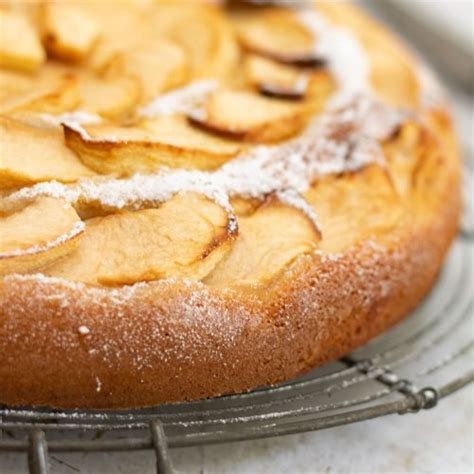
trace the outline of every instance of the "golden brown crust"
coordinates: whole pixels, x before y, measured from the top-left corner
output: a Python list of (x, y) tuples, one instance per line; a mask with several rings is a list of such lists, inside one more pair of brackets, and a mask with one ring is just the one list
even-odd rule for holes
[[(353, 236), (336, 251), (330, 250), (331, 235), (323, 238), (316, 252), (302, 255), (268, 284), (253, 288), (222, 288), (208, 284), (178, 280), (164, 280), (111, 289), (36, 275), (9, 275), (0, 283), (0, 403), (10, 405), (43, 405), (55, 407), (112, 408), (143, 407), (165, 402), (203, 398), (244, 391), (285, 380), (344, 354), (390, 327), (414, 308), (431, 288), (458, 228), (460, 211), (458, 151), (449, 116), (441, 109), (423, 116), (424, 130), (416, 139), (388, 144), (385, 148), (387, 163), (385, 178), (354, 183), (365, 171), (326, 179), (338, 179), (349, 195), (367, 184), (385, 190), (390, 184), (398, 198), (392, 206), (389, 197), (378, 206), (401, 214), (387, 227), (357, 226)], [(391, 95), (395, 104), (414, 105), (419, 99), (417, 88), (411, 88), (412, 64), (408, 72), (394, 58), (401, 53), (384, 32), (363, 22), (356, 13), (346, 13), (350, 28), (367, 32), (360, 39), (369, 46), (381, 78), (392, 77), (374, 85), (380, 94)], [(354, 212), (367, 221), (374, 217), (373, 205)], [(348, 205), (337, 217), (349, 220), (354, 211)], [(348, 7), (325, 7), (332, 16)], [(391, 52), (391, 59), (384, 61), (383, 51)], [(318, 202), (323, 220), (327, 217)], [(333, 209), (328, 205), (326, 214), (330, 216)], [(317, 208), (309, 194), (308, 201)], [(408, 167), (397, 171), (396, 166)]]
[[(335, 358), (366, 342), (398, 321), (417, 305), (433, 284), (448, 248), (457, 231), (460, 210), (458, 160), (452, 146), (442, 168), (437, 171), (432, 188), (436, 196), (428, 219), (414, 216), (411, 224), (400, 226), (390, 237), (390, 242), (366, 241), (336, 256), (303, 256), (268, 289), (253, 292), (219, 291), (198, 283), (159, 281), (116, 290), (100, 289), (54, 280), (27, 276), (7, 277), (0, 285), (0, 348), (5, 360), (0, 366), (1, 393), (0, 402), (12, 405), (47, 405), (57, 407), (116, 408), (149, 406), (163, 402), (202, 398), (243, 391), (288, 379), (324, 362)], [(453, 138), (448, 121), (441, 126), (447, 142)]]

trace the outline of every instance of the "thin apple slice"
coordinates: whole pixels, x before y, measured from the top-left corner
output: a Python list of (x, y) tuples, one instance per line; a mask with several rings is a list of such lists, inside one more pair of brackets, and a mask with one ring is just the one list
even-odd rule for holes
[(273, 142), (290, 137), (300, 131), (307, 122), (312, 109), (304, 104), (285, 102), (263, 97), (247, 91), (225, 90), (220, 90), (210, 95), (203, 113), (190, 116), (190, 120), (193, 124), (206, 130), (227, 137), (252, 142)]
[(79, 4), (63, 3), (59, 3), (54, 2), (44, 4), (43, 19), (43, 41), (49, 55), (58, 59), (68, 61), (78, 61), (82, 59), (90, 52), (100, 33), (99, 26), (93, 17), (89, 15)]
[(18, 104), (23, 104), (23, 97), (28, 91), (32, 91), (33, 87), (33, 77), (31, 74), (21, 73), (16, 71), (3, 69), (0, 68), (0, 113), (5, 113), (16, 106)]
[(154, 28), (183, 47), (189, 59), (191, 79), (197, 80), (210, 77), (222, 80), (232, 79), (239, 61), (239, 49), (232, 26), (224, 13), (210, 5), (199, 5), (188, 2), (184, 9), (181, 3), (173, 4), (168, 3), (155, 9), (151, 20)]
[(246, 57), (244, 63), (244, 70), (248, 81), (264, 95), (297, 100), (303, 99), (307, 93), (309, 81), (309, 75), (294, 67), (281, 64), (272, 60), (256, 55), (251, 54)]
[(37, 33), (27, 18), (19, 13), (12, 10), (0, 9), (0, 66), (22, 71), (32, 72), (38, 69), (45, 60), (46, 56)]
[(104, 70), (109, 76), (113, 76), (134, 75), (140, 79), (142, 84), (142, 101), (147, 102), (151, 100), (161, 93), (178, 86), (184, 83), (188, 77), (188, 65), (186, 56), (184, 50), (178, 45), (164, 38), (154, 38), (144, 41), (131, 50), (118, 53), (111, 59)]
[(130, 113), (133, 107), (139, 102), (141, 95), (141, 82), (135, 76), (127, 75), (116, 77), (100, 77), (93, 74), (83, 74), (79, 74), (79, 87), (81, 99), (80, 109), (88, 112), (97, 114), (110, 119), (115, 119)]
[(78, 109), (102, 115), (107, 118), (116, 118), (128, 114), (141, 98), (141, 82), (136, 76), (123, 74), (117, 77), (101, 74), (70, 66), (49, 63), (41, 69), (41, 73), (36, 76), (7, 70), (0, 70), (0, 113), (16, 114), (27, 112), (40, 112), (55, 115)]
[(86, 126), (82, 129), (64, 125), (66, 143), (80, 158), (89, 167), (101, 173), (114, 174), (121, 176), (126, 176), (138, 172), (150, 173), (162, 167), (209, 170), (216, 169), (233, 157), (240, 151), (241, 146), (234, 142), (215, 137), (195, 129), (188, 124), (184, 118), (177, 116), (163, 116), (155, 119), (142, 121), (135, 126), (126, 127), (103, 125)]
[(176, 277), (199, 280), (205, 277), (223, 257), (231, 247), (233, 235), (230, 229), (229, 215), (222, 207), (198, 194), (190, 193), (176, 195), (157, 209), (147, 209), (133, 212), (127, 211), (88, 221), (86, 230), (77, 250), (66, 258), (46, 270), (46, 274), (63, 277), (72, 280), (113, 286), (160, 279)]
[(305, 197), (311, 206), (317, 210), (319, 220), (324, 231), (324, 236), (317, 249), (325, 254), (337, 254), (345, 251), (363, 241), (375, 239), (378, 243), (391, 236), (396, 228), (402, 225), (403, 219), (412, 219), (406, 214), (405, 205), (398, 194), (390, 177), (387, 173), (390, 169), (383, 168), (378, 164), (372, 164), (356, 172), (347, 174), (343, 180), (338, 175), (327, 176), (319, 180), (305, 193)]
[(0, 187), (12, 187), (32, 184), (53, 179), (63, 182), (74, 182), (80, 178), (93, 175), (92, 171), (85, 167), (75, 155), (66, 147), (60, 130), (34, 127), (9, 118), (0, 116)]
[(0, 212), (0, 275), (11, 273), (23, 273), (36, 270), (64, 256), (75, 248), (78, 244), (80, 235), (83, 231), (84, 225), (71, 205), (64, 200), (45, 197), (40, 197), (22, 209), (5, 215)]
[(277, 98), (296, 100), (308, 100), (315, 104), (315, 112), (326, 101), (335, 90), (337, 86), (335, 81), (329, 71), (325, 70), (305, 70), (289, 65), (279, 63), (274, 60), (251, 54), (246, 56), (244, 64), (244, 68), (247, 81), (264, 95)]
[[(84, 64), (98, 73), (107, 73), (111, 76), (135, 76), (142, 81), (142, 102), (153, 100), (160, 93), (183, 84), (189, 77), (189, 63), (188, 56), (181, 45), (166, 36), (163, 31), (154, 27), (152, 19), (159, 9), (155, 6), (126, 4), (122, 2), (114, 3), (112, 16), (110, 12), (110, 6), (105, 2), (90, 2), (83, 4), (89, 15), (93, 16), (99, 25), (101, 33), (99, 40)], [(183, 13), (188, 10), (180, 8)]]
[(298, 18), (294, 12), (283, 8), (266, 8), (259, 11), (252, 10), (242, 12), (234, 17), (234, 21), (240, 41), (246, 50), (275, 60), (282, 63), (307, 68), (319, 68), (325, 65), (325, 61), (315, 53), (315, 39), (313, 35)]
[(76, 78), (71, 73), (54, 71), (54, 72), (45, 66), (37, 76), (31, 76), (11, 71), (0, 71), (0, 113), (7, 114), (14, 114), (27, 111), (32, 111), (53, 114), (59, 114), (63, 112), (72, 110), (78, 106), (80, 102), (80, 94)]
[(272, 197), (268, 202), (264, 203), (253, 215), (239, 217), (239, 236), (227, 258), (223, 259), (216, 268), (205, 280), (207, 284), (218, 286), (250, 286), (267, 284), (296, 258), (300, 255), (313, 251), (321, 238), (320, 233), (310, 218), (299, 209), (283, 204)]
[(148, 33), (149, 18), (148, 9), (137, 7), (130, 2), (113, 2), (113, 14), (111, 14), (111, 8), (112, 4), (109, 2), (82, 2), (81, 6), (87, 13), (99, 25), (100, 35), (91, 53), (84, 58), (83, 65), (100, 73), (119, 52), (132, 51), (135, 47)]

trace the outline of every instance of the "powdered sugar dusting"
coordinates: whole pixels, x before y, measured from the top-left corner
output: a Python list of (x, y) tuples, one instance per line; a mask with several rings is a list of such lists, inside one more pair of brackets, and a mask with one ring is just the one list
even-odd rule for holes
[(339, 91), (332, 100), (332, 104), (339, 104), (351, 99), (354, 94), (370, 93), (370, 68), (368, 58), (362, 46), (352, 33), (346, 29), (333, 25), (315, 9), (305, 8), (298, 12), (298, 17), (301, 22), (315, 37), (314, 49), (316, 54), (327, 59), (329, 68), (339, 87)]
[(41, 114), (39, 116), (42, 120), (53, 125), (57, 125), (66, 124), (71, 126), (84, 124), (93, 125), (98, 124), (102, 122), (102, 118), (99, 116), (86, 111), (76, 110), (78, 111), (64, 113), (59, 115)]
[[(341, 254), (303, 254), (271, 288), (239, 298), (231, 288), (221, 290), (181, 279), (168, 279), (113, 288), (102, 288), (40, 274), (8, 275), (3, 279), (0, 313), (7, 315), (2, 322), (3, 347), (7, 358), (19, 347), (33, 356), (27, 370), (37, 372), (38, 379), (48, 390), (54, 383), (55, 403), (66, 403), (70, 383), (62, 371), (71, 368), (82, 392), (77, 394), (80, 403), (130, 406), (134, 404), (150, 405), (171, 397), (204, 397), (240, 388), (248, 389), (259, 369), (254, 361), (272, 349), (260, 380), (273, 383), (272, 374), (281, 374), (281, 361), (288, 361), (288, 346), (315, 357), (307, 364), (328, 359), (328, 331), (340, 336), (358, 314), (347, 310), (365, 311), (373, 318), (374, 303), (380, 302), (376, 316), (382, 324), (400, 293), (409, 299), (426, 291), (425, 282), (432, 280), (440, 264), (433, 256), (433, 246), (444, 247), (443, 239), (437, 238), (428, 243), (417, 238), (387, 248), (370, 240)], [(220, 204), (232, 215), (229, 197), (236, 195), (261, 198), (273, 192), (284, 203), (302, 210), (318, 225), (316, 214), (302, 196), (312, 182), (325, 175), (357, 170), (371, 163), (384, 163), (379, 141), (390, 135), (403, 116), (373, 99), (364, 80), (365, 69), (356, 40), (341, 30), (335, 32), (325, 19), (306, 19), (318, 36), (319, 53), (326, 56), (341, 89), (324, 114), (314, 120), (299, 137), (277, 146), (258, 146), (213, 173), (164, 169), (153, 175), (138, 175), (125, 179), (89, 179), (70, 185), (53, 182), (42, 183), (11, 194), (6, 200), (27, 200), (42, 196), (64, 198), (79, 210), (88, 204), (99, 204), (107, 210), (135, 209), (165, 201), (178, 192), (191, 191), (202, 193)], [(147, 112), (161, 114), (189, 112), (186, 100), (169, 97)], [(69, 120), (64, 118), (60, 120), (84, 134), (83, 119)], [(120, 373), (130, 378), (125, 394), (120, 392)], [(439, 218), (428, 236), (445, 235), (437, 230), (445, 220)], [(200, 386), (198, 376), (204, 370), (211, 382)], [(52, 371), (34, 370), (48, 361), (52, 361)], [(34, 357), (36, 348), (48, 347), (42, 358)], [(303, 332), (309, 342), (299, 346)], [(165, 382), (169, 380), (174, 392), (167, 391)], [(374, 330), (373, 325), (365, 324), (362, 329)], [(6, 371), (13, 381), (17, 374)], [(426, 278), (419, 278), (421, 268)], [(63, 362), (57, 365), (58, 353)], [(193, 97), (190, 107), (197, 106)]]
[[(389, 134), (397, 120), (392, 110), (365, 96), (358, 96), (341, 108), (329, 111), (313, 121), (299, 137), (275, 146), (258, 146), (234, 159), (215, 172), (164, 169), (153, 175), (135, 175), (127, 179), (83, 180), (76, 184), (67, 185), (56, 182), (40, 183), (29, 188), (24, 188), (7, 197), (6, 201), (28, 201), (40, 196), (62, 198), (70, 202), (80, 212), (83, 205), (97, 203), (110, 212), (122, 209), (138, 209), (144, 206), (151, 206), (165, 201), (179, 192), (198, 192), (212, 199), (233, 215), (228, 196), (236, 195), (261, 199), (268, 194), (285, 191), (287, 197), (291, 189), (293, 198), (290, 202), (296, 203), (296, 194), (305, 192), (313, 181), (324, 175), (356, 170), (370, 163), (383, 161), (383, 155), (378, 142)], [(300, 198), (298, 208), (303, 209), (317, 226), (316, 215)]]
[[(356, 170), (374, 162), (383, 163), (383, 157), (379, 141), (387, 136), (397, 125), (401, 118), (400, 114), (375, 99), (370, 92), (369, 69), (367, 57), (357, 39), (348, 31), (330, 24), (326, 18), (313, 9), (298, 12), (299, 20), (315, 35), (315, 48), (317, 53), (326, 57), (330, 68), (339, 85), (339, 91), (330, 103), (327, 111), (313, 121), (300, 136), (277, 146), (258, 146), (225, 165), (214, 173), (195, 171), (164, 169), (153, 175), (137, 175), (127, 179), (112, 179), (105, 182), (90, 180), (71, 185), (63, 185), (57, 182), (41, 183), (13, 194), (9, 199), (29, 199), (42, 195), (64, 198), (80, 208), (81, 204), (94, 202), (111, 211), (126, 208), (137, 209), (144, 205), (152, 205), (165, 201), (178, 192), (190, 191), (202, 193), (217, 202), (231, 213), (229, 196), (239, 195), (246, 197), (262, 198), (269, 193), (278, 193), (301, 209), (317, 224), (316, 216), (298, 195), (306, 191), (312, 182), (319, 177), (329, 174)], [(138, 111), (142, 116), (153, 117), (158, 115), (180, 113), (192, 114), (204, 103), (205, 97), (219, 85), (213, 80), (202, 80), (163, 95)], [(63, 117), (63, 122), (89, 140), (93, 139), (81, 125), (83, 118), (72, 113), (72, 117)]]
[(203, 80), (196, 81), (187, 86), (177, 89), (165, 94), (161, 95), (147, 105), (139, 109), (139, 115), (146, 118), (152, 118), (163, 115), (170, 115), (178, 113), (186, 114), (190, 114), (196, 109), (200, 108), (208, 95), (218, 87), (218, 82), (215, 80)]
[[(270, 193), (277, 195), (282, 201), (303, 211), (319, 229), (318, 217), (302, 196), (314, 181), (325, 175), (357, 170), (371, 163), (384, 164), (383, 155), (380, 144), (400, 122), (403, 115), (375, 99), (370, 88), (368, 60), (362, 46), (349, 31), (333, 25), (322, 15), (313, 9), (298, 12), (299, 20), (315, 35), (315, 51), (328, 60), (329, 68), (339, 84), (339, 90), (324, 113), (314, 119), (300, 136), (275, 146), (258, 146), (242, 154), (214, 172), (163, 169), (152, 175), (136, 175), (126, 179), (90, 179), (67, 185), (52, 181), (21, 189), (5, 199), (9, 201), (29, 201), (41, 195), (66, 199), (80, 212), (92, 204), (111, 212), (123, 209), (135, 210), (147, 206), (154, 206), (181, 192), (196, 192), (205, 195), (226, 209), (230, 217), (230, 225), (236, 229), (237, 223), (228, 198), (238, 196), (262, 199)], [(179, 113), (191, 114), (200, 108), (207, 97), (219, 84), (213, 80), (202, 80), (163, 95), (138, 111), (143, 116), (149, 117)], [(81, 125), (91, 119), (87, 114), (77, 112), (56, 118), (89, 140), (93, 139)]]
[[(119, 288), (98, 288), (39, 274), (29, 275), (10, 275), (4, 278), (4, 288), (9, 298), (4, 304), (14, 298), (21, 301), (21, 305), (27, 313), (35, 311), (50, 316), (38, 319), (36, 326), (31, 328), (31, 338), (47, 337), (49, 345), (67, 356), (67, 350), (72, 347), (75, 354), (84, 350), (103, 365), (115, 369), (123, 364), (137, 371), (156, 368), (158, 363), (176, 367), (177, 362), (188, 364), (199, 364), (204, 354), (218, 361), (228, 348), (237, 347), (243, 343), (248, 344), (248, 339), (253, 332), (261, 338), (264, 301), (249, 296), (251, 303), (245, 306), (229, 294), (227, 299), (223, 294), (210, 290), (203, 283), (170, 280), (135, 284)], [(318, 256), (304, 255), (299, 259), (300, 265), (290, 268), (288, 278), (298, 287), (300, 280), (302, 284), (299, 296), (279, 309), (291, 328), (297, 317), (300, 321), (325, 314), (327, 308), (319, 306), (321, 301), (327, 300), (325, 295), (338, 293), (340, 302), (355, 298), (363, 305), (365, 301), (368, 308), (375, 298), (385, 297), (392, 287), (409, 286), (411, 279), (403, 280), (407, 275), (416, 274), (419, 268), (432, 265), (434, 261), (422, 252), (410, 252), (415, 260), (394, 252), (388, 253), (386, 248), (369, 240), (349, 254), (320, 256), (325, 271), (319, 271), (313, 260)], [(12, 318), (9, 330), (14, 345), (17, 332), (17, 325), (21, 318)], [(86, 338), (78, 338), (78, 318), (90, 331)], [(308, 274), (301, 271), (301, 266), (309, 268), (316, 284), (307, 286)], [(71, 323), (71, 333), (56, 324), (58, 318)], [(225, 358), (226, 363), (239, 363), (238, 359)], [(173, 308), (173, 317), (161, 317)], [(269, 326), (269, 336), (274, 342), (275, 334)], [(412, 246), (424, 248), (420, 242), (411, 242)], [(161, 299), (155, 298), (156, 290), (160, 291)], [(292, 337), (292, 333), (285, 333), (280, 337)], [(34, 300), (36, 308), (28, 307)], [(101, 378), (102, 385), (107, 383)]]
[(291, 189), (281, 190), (277, 191), (276, 195), (279, 200), (283, 203), (301, 211), (310, 218), (314, 225), (319, 232), (321, 230), (321, 226), (320, 222), (316, 213), (312, 207), (306, 200), (302, 195)]

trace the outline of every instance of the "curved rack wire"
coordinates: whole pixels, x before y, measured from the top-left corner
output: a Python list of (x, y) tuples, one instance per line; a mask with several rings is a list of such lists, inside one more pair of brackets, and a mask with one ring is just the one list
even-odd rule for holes
[(162, 405), (153, 409), (109, 412), (72, 410), (68, 411), (0, 408), (0, 450), (28, 452), (30, 473), (48, 474), (48, 452), (154, 449), (157, 457), (157, 473), (172, 473), (168, 448), (260, 438), (327, 428), (396, 413), (403, 414), (434, 407), (439, 400), (473, 381), (474, 334), (472, 330), (474, 322), (474, 247), (471, 233), (465, 233), (457, 240), (435, 287), (423, 304), (408, 318), (393, 329), (347, 356), (288, 383), (243, 394), (195, 402)]

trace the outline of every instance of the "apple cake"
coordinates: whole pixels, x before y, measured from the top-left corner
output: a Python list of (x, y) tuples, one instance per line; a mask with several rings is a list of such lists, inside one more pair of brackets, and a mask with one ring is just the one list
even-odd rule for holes
[(432, 287), (457, 228), (460, 212), (460, 160), (445, 94), (420, 59), (384, 28), (349, 3), (324, 1), (285, 6), (262, 2), (134, 1), (122, 2), (1, 2), (0, 13), (0, 399), (1, 405), (94, 408), (130, 408), (237, 393), (284, 381), (348, 352), (390, 327), (412, 310)]

